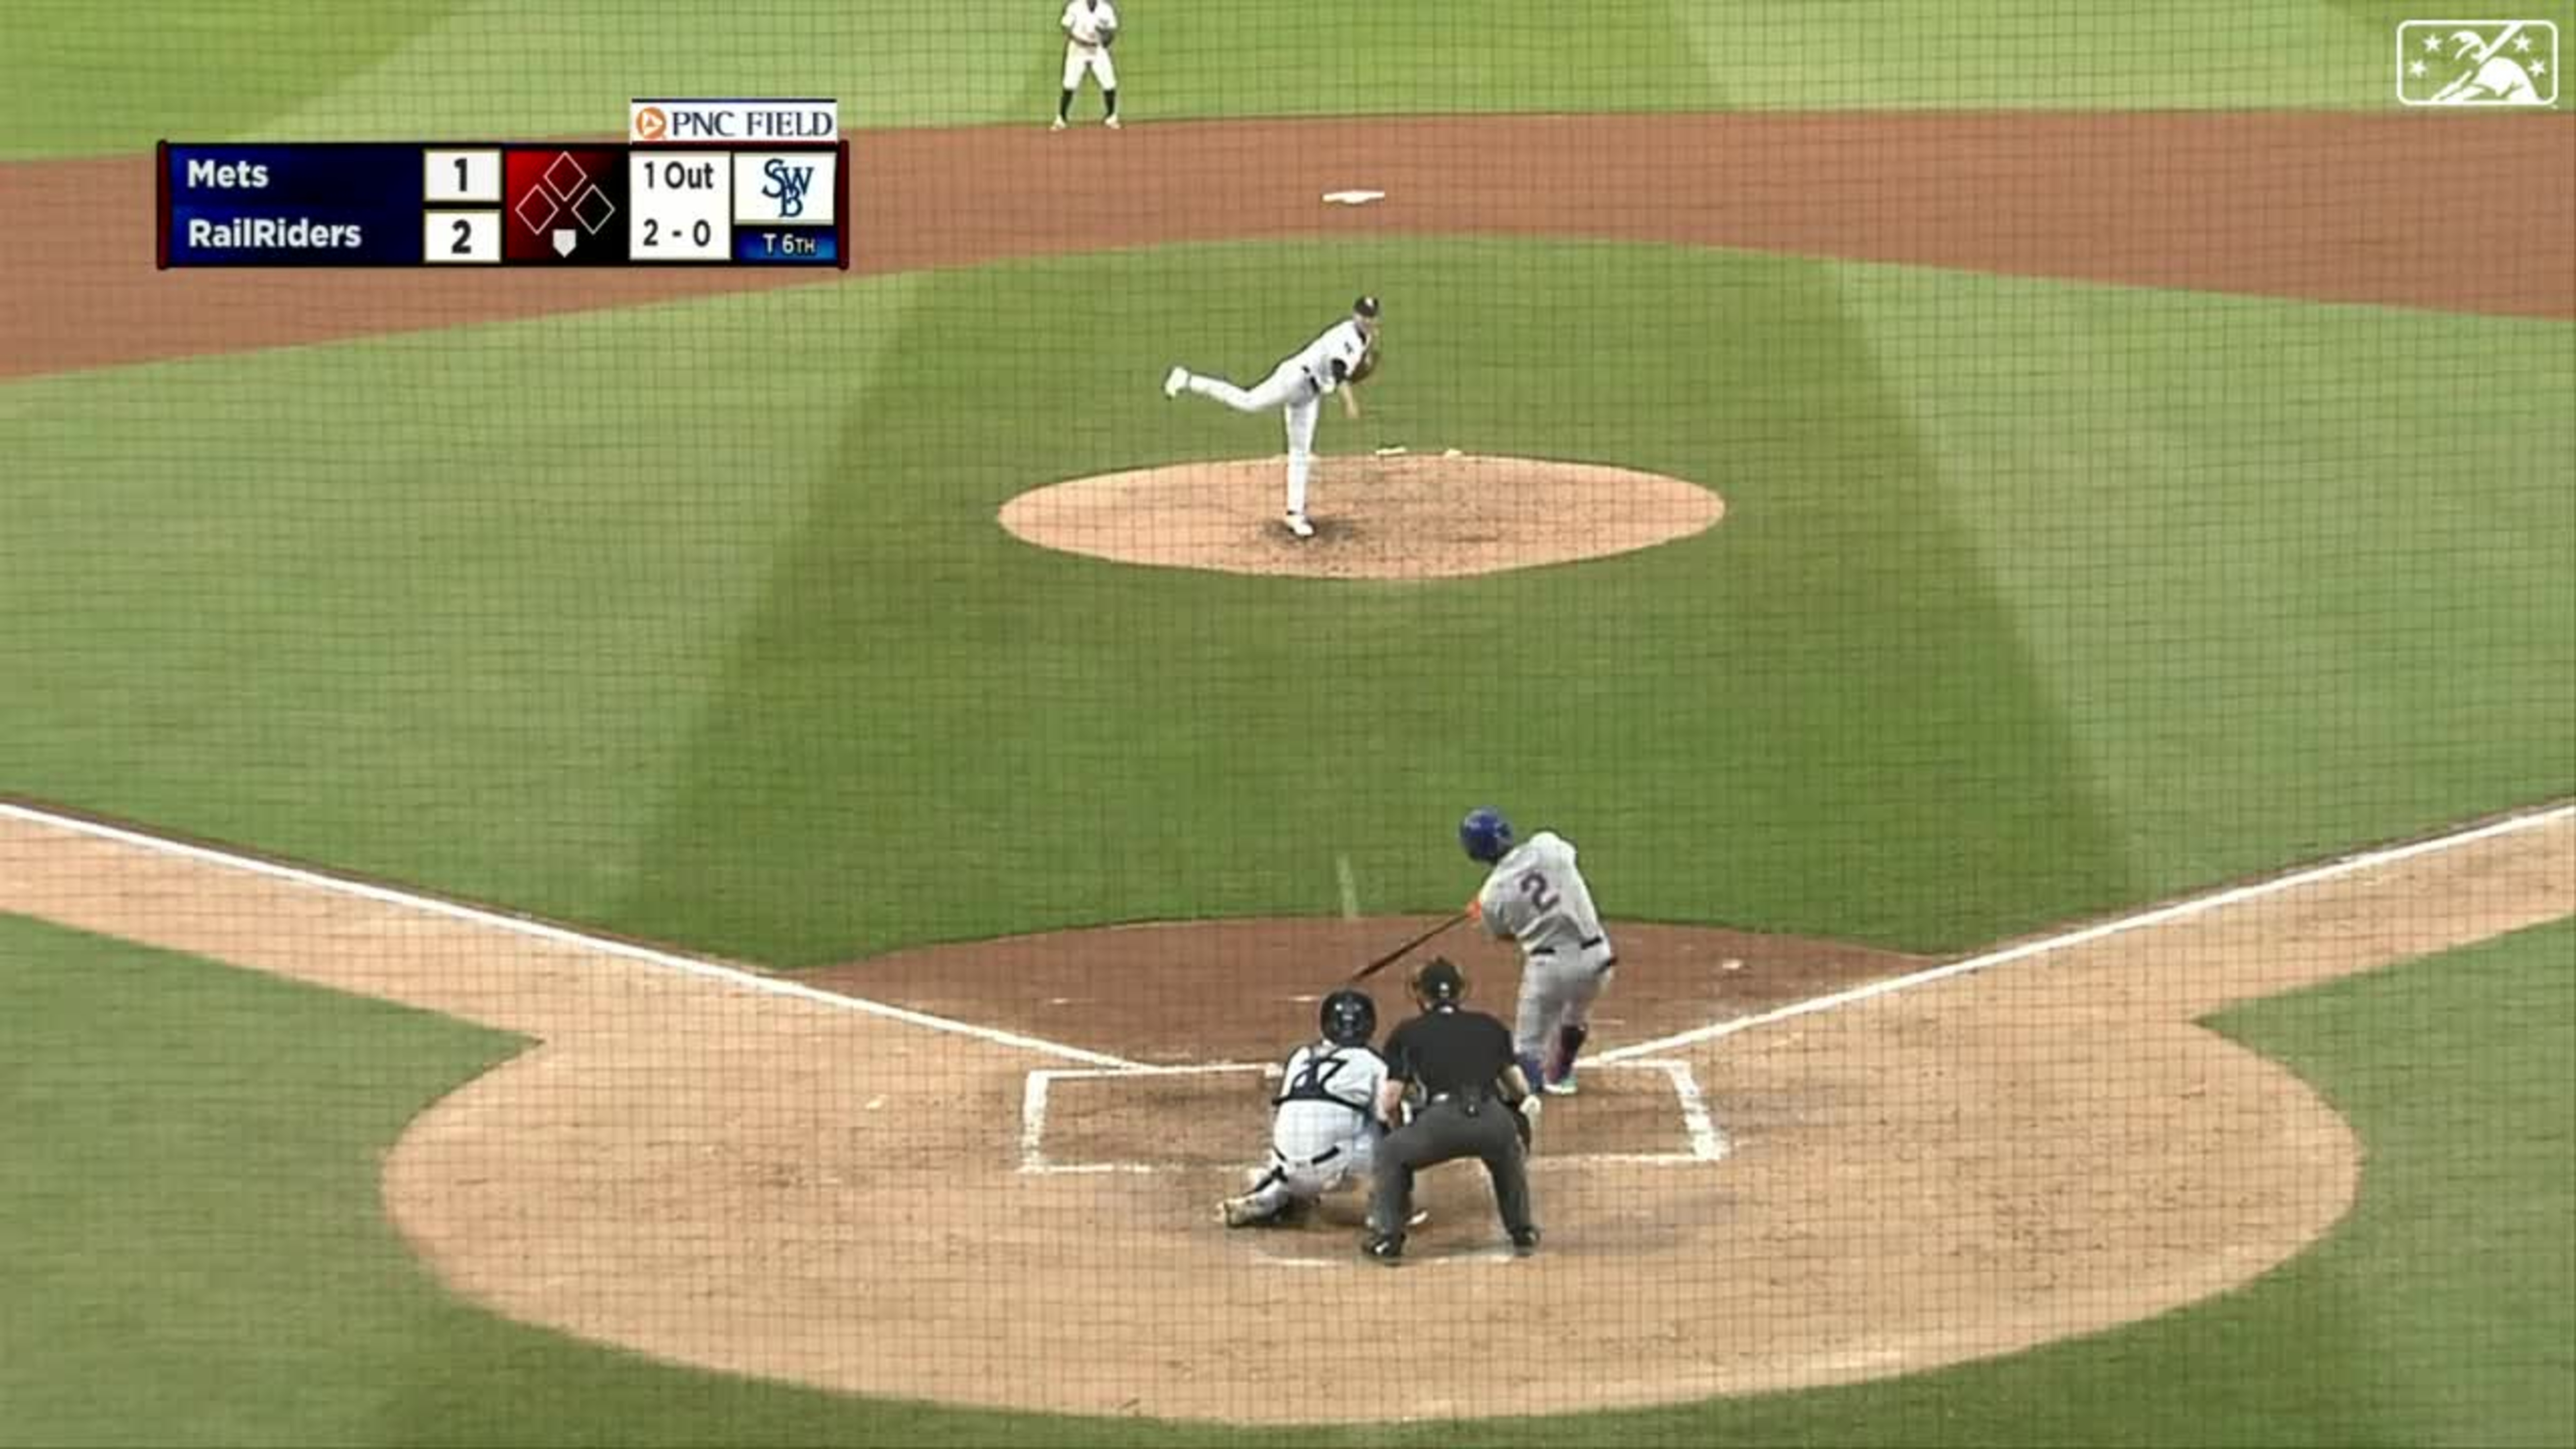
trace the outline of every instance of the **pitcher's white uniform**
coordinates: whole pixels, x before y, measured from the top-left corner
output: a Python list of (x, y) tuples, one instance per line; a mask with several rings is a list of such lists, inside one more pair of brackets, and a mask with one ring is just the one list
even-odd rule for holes
[(1068, 35), (1062, 79), (1062, 90), (1078, 90), (1087, 71), (1096, 78), (1104, 92), (1117, 89), (1114, 64), (1109, 47), (1101, 43), (1102, 33), (1120, 28), (1112, 0), (1098, 0), (1096, 7), (1087, 0), (1068, 0), (1060, 24)]
[(1386, 1130), (1375, 1115), (1377, 1095), (1387, 1076), (1387, 1064), (1369, 1046), (1318, 1041), (1297, 1048), (1284, 1063), (1281, 1089), (1276, 1098), (1269, 1166), (1247, 1196), (1256, 1216), (1273, 1217), (1294, 1203), (1311, 1202), (1373, 1168), (1375, 1146)]
[(1482, 921), (1491, 936), (1516, 940), (1524, 957), (1514, 1036), (1517, 1055), (1542, 1062), (1552, 1083), (1570, 1071), (1570, 1064), (1557, 1065), (1559, 1032), (1567, 1028), (1587, 1033), (1590, 1009), (1616, 967), (1616, 954), (1601, 924), (1591, 892), (1577, 865), (1574, 845), (1552, 832), (1540, 830), (1494, 863), (1477, 899)]
[[(1372, 335), (1357, 312), (1332, 326), (1282, 362), (1260, 383), (1248, 391), (1225, 380), (1176, 369), (1166, 391), (1187, 390), (1248, 414), (1283, 409), (1287, 436), (1286, 510), (1293, 528), (1304, 523), (1315, 426), (1321, 399), (1342, 387), (1341, 376), (1357, 368), (1372, 344)], [(1362, 299), (1373, 309), (1374, 299)]]

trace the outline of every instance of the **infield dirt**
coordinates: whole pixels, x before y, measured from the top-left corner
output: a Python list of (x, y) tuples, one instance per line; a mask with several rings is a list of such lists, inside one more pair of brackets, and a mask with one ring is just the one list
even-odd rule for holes
[[(1722, 1162), (1656, 1166), (1576, 1161), (1582, 1151), (1650, 1144), (1671, 1118), (1642, 1082), (1555, 1104), (1544, 1124), (1538, 1202), (1551, 1236), (1539, 1259), (1493, 1262), (1485, 1190), (1469, 1168), (1433, 1174), (1416, 1263), (1394, 1274), (1358, 1263), (1346, 1232), (1228, 1233), (1208, 1212), (1259, 1148), (1266, 1098), (1224, 1077), (1088, 1079), (1063, 1141), (1121, 1141), (1158, 1171), (1033, 1177), (1019, 1172), (1025, 1074), (1062, 1058), (480, 925), (24, 821), (0, 821), (0, 908), (528, 1034), (527, 1052), (457, 1089), (414, 1122), (382, 1167), (387, 1212), (443, 1283), (499, 1313), (678, 1361), (844, 1390), (1022, 1408), (1257, 1421), (1540, 1412), (1849, 1381), (1998, 1353), (2155, 1314), (2247, 1281), (2332, 1227), (2355, 1198), (2359, 1148), (2344, 1122), (2296, 1077), (2193, 1023), (2225, 1004), (2419, 956), (2576, 912), (2576, 822), (2554, 823), (1682, 1049), (1733, 1149)], [(1329, 971), (1412, 921), (1145, 926), (902, 953), (821, 973), (821, 983), (1133, 1059), (1262, 1058), (1302, 1035)], [(1603, 1049), (1904, 969), (1913, 962), (1840, 945), (1629, 924), (1599, 1033)], [(1277, 1325), (1325, 1311), (1360, 1341), (1393, 1342), (1425, 1315), (1552, 1324), (1548, 1354), (1463, 1356), (1441, 1377)], [(1486, 1000), (1509, 998), (1510, 968), (1466, 955)]]

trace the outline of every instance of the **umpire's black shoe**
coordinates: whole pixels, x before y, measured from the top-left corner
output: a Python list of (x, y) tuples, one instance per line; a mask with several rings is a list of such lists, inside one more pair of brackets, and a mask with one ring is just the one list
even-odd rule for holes
[(1527, 1257), (1536, 1252), (1540, 1241), (1540, 1231), (1533, 1226), (1512, 1231), (1510, 1235), (1513, 1248), (1516, 1256)]
[(1363, 1245), (1363, 1254), (1376, 1262), (1392, 1265), (1401, 1261), (1405, 1241), (1401, 1236), (1385, 1235), (1373, 1235)]

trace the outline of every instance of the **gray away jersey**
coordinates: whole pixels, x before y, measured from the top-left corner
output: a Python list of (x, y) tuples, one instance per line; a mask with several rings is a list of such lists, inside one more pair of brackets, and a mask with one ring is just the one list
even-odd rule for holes
[(1575, 847), (1552, 832), (1541, 830), (1509, 852), (1494, 866), (1479, 894), (1479, 904), (1487, 931), (1497, 938), (1514, 938), (1525, 954), (1545, 947), (1572, 956), (1582, 944), (1605, 935), (1588, 885), (1577, 867)]

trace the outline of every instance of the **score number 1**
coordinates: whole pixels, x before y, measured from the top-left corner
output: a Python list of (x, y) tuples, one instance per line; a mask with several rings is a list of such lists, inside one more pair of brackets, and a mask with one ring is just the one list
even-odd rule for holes
[(421, 260), (428, 264), (498, 264), (501, 260), (501, 216), (497, 208), (502, 192), (501, 152), (496, 149), (457, 150), (429, 149), (423, 154), (423, 223)]
[(728, 152), (679, 156), (668, 153), (630, 152), (630, 196), (635, 210), (630, 222), (630, 258), (634, 260), (729, 260), (731, 242)]

